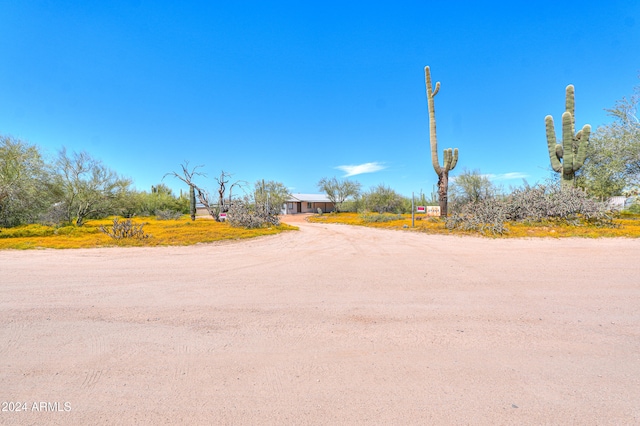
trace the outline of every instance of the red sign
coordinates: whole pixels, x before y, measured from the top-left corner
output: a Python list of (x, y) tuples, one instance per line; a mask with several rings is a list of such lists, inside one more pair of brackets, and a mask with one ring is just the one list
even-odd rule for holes
[(426, 207), (424, 206), (417, 206), (417, 213), (426, 213)]

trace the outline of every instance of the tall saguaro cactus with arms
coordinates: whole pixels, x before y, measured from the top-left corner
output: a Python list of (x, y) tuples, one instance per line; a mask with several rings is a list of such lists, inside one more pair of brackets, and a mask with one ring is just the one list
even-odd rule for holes
[(458, 149), (446, 148), (443, 153), (443, 165), (440, 166), (438, 157), (434, 98), (440, 88), (440, 82), (437, 82), (434, 89), (432, 85), (429, 65), (425, 69), (425, 77), (429, 116), (430, 128), (430, 143), (432, 164), (435, 172), (438, 176), (438, 194), (440, 209), (440, 215), (443, 217), (447, 216), (448, 192), (448, 177), (449, 171), (454, 169), (458, 160)]
[(583, 126), (582, 130), (575, 133), (575, 92), (573, 84), (566, 87), (566, 104), (565, 111), (562, 116), (562, 144), (556, 143), (556, 137), (553, 118), (550, 114), (545, 117), (546, 131), (550, 161), (554, 171), (562, 174), (562, 186), (571, 186), (575, 185), (575, 172), (579, 170), (584, 164), (586, 158), (587, 148), (591, 130), (591, 126), (587, 124)]

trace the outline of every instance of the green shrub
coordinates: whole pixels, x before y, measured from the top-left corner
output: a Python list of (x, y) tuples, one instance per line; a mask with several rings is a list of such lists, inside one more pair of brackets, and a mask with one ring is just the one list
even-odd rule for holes
[(364, 212), (365, 213), (360, 213), (360, 217), (364, 222), (369, 223), (375, 222), (380, 223), (393, 221), (398, 220), (402, 220), (403, 216), (400, 214), (373, 213)]
[(640, 197), (636, 196), (635, 196), (631, 205), (630, 205), (623, 210), (623, 212), (627, 212), (633, 214), (640, 214)]

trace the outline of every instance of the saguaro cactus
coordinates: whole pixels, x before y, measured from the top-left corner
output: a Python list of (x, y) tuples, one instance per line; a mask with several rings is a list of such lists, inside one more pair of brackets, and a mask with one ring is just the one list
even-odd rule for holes
[(189, 192), (190, 206), (190, 216), (192, 221), (194, 221), (196, 217), (196, 201), (195, 190), (193, 184), (188, 187), (190, 188)]
[(546, 133), (549, 154), (551, 165), (554, 171), (562, 174), (562, 186), (575, 185), (575, 172), (583, 166), (586, 156), (587, 146), (591, 130), (591, 126), (587, 124), (579, 131), (575, 134), (575, 93), (573, 84), (566, 87), (566, 104), (565, 111), (562, 116), (562, 144), (556, 143), (556, 137), (553, 118), (550, 114), (545, 117)]
[(431, 79), (430, 70), (429, 66), (425, 66), (425, 77), (429, 116), (430, 128), (430, 143), (432, 164), (435, 172), (438, 176), (438, 194), (440, 209), (440, 215), (443, 217), (447, 216), (448, 190), (448, 177), (449, 171), (454, 169), (458, 160), (458, 148), (453, 149), (449, 148), (445, 149), (443, 155), (443, 166), (440, 166), (438, 157), (435, 112), (434, 98), (440, 88), (440, 82), (436, 83), (435, 89), (433, 89)]

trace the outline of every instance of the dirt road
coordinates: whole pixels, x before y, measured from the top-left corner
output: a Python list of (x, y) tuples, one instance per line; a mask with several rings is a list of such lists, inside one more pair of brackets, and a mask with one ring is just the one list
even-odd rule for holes
[(0, 424), (583, 424), (640, 424), (640, 239), (495, 240), (451, 237), (301, 222), (299, 231), (247, 241), (185, 247), (75, 250), (0, 251)]

